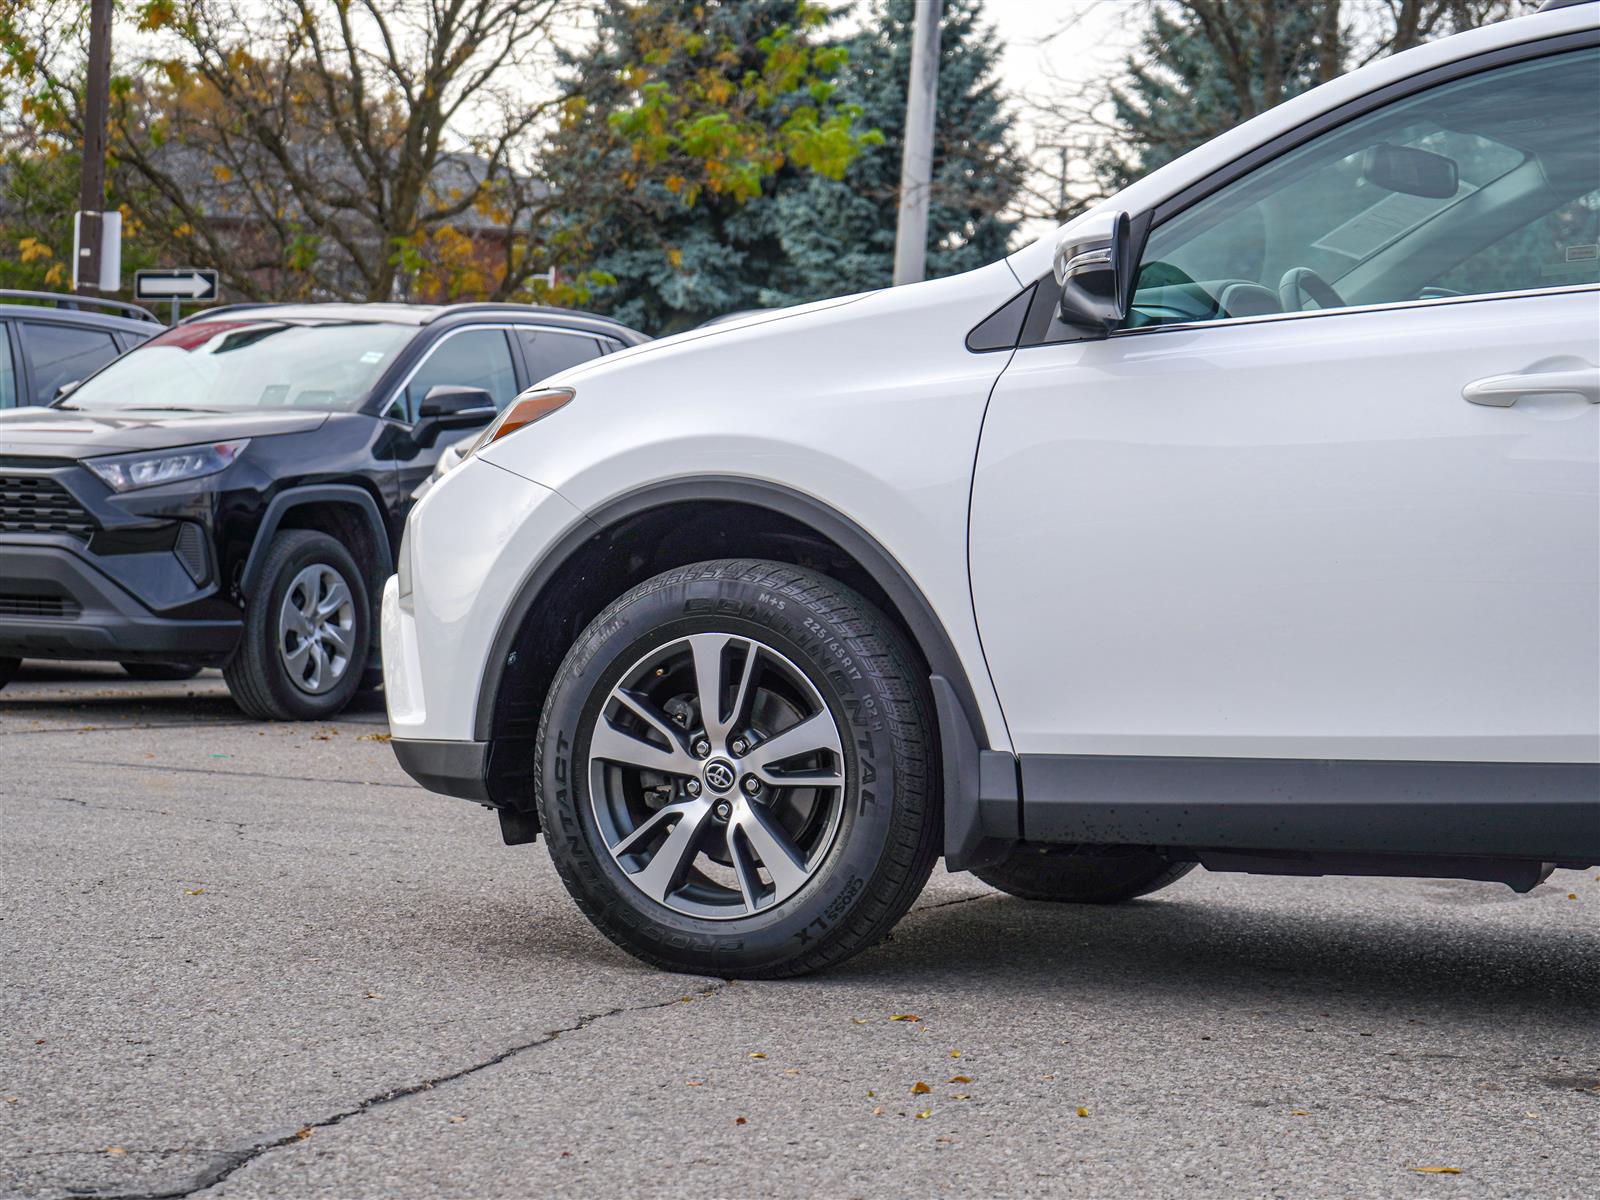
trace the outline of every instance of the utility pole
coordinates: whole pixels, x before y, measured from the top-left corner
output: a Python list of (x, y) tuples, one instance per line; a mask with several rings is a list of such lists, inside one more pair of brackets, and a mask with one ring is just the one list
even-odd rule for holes
[(907, 97), (905, 131), (893, 276), (894, 285), (921, 281), (925, 276), (929, 199), (936, 113), (942, 0), (915, 0), (911, 69)]
[(78, 233), (79, 259), (75, 265), (74, 278), (80, 281), (79, 290), (98, 295), (101, 270), (103, 210), (105, 201), (105, 170), (106, 136), (109, 114), (112, 0), (90, 0), (90, 34), (85, 99), (79, 206), (81, 215)]

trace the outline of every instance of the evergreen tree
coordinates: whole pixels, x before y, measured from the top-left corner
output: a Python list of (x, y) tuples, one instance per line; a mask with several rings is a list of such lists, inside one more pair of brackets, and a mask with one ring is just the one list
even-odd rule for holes
[[(771, 213), (787, 262), (761, 297), (764, 304), (792, 303), (891, 285), (915, 0), (873, 0), (863, 31), (851, 41), (840, 97), (861, 107), (864, 125), (882, 131), (883, 144), (864, 149), (838, 181), (818, 177), (778, 198)], [(1018, 193), (1026, 169), (1010, 138), (1010, 114), (995, 74), (1000, 52), (993, 29), (983, 22), (983, 0), (946, 0), (943, 8), (926, 274), (933, 278), (972, 269), (1004, 256), (1016, 222), (1002, 215)]]
[(770, 281), (785, 275), (786, 255), (776, 217), (778, 197), (803, 188), (813, 176), (839, 176), (859, 149), (878, 140), (833, 93), (845, 52), (826, 35), (833, 14), (809, 0), (704, 0), (691, 6), (679, 0), (604, 0), (593, 43), (566, 61), (569, 109), (545, 156), (544, 171), (560, 202), (551, 245), (559, 258), (587, 275), (577, 294), (557, 296), (611, 313), (629, 324), (660, 335), (688, 328), (718, 314), (762, 305)]

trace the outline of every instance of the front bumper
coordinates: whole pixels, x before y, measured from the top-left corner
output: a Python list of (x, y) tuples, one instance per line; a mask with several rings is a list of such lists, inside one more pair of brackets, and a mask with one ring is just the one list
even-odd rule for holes
[(413, 591), (406, 605), (400, 603), (398, 577), (391, 577), (384, 588), (381, 627), (386, 699), (395, 752), (402, 768), (428, 789), (501, 807), (524, 810), (532, 806), (532, 745), (514, 740), (489, 741), (490, 729), (480, 727), (480, 691), (487, 676), (497, 633), (534, 567), (561, 538), (586, 520), (580, 512), (557, 493), (479, 459), (470, 459), (441, 478), (417, 506), (408, 523), (405, 545)]
[(226, 660), (239, 641), (242, 625), (238, 619), (180, 619), (157, 615), (83, 557), (64, 546), (0, 543), (0, 657), (95, 660), (176, 662), (215, 666)]

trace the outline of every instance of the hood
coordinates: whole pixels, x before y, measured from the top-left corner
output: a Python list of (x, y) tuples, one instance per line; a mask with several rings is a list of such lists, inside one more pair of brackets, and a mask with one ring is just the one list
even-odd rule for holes
[(234, 439), (313, 431), (329, 418), (326, 412), (279, 412), (248, 410), (235, 413), (215, 413), (78, 411), (56, 408), (23, 408), (0, 413), (0, 455), (82, 458), (117, 453), (158, 449)]

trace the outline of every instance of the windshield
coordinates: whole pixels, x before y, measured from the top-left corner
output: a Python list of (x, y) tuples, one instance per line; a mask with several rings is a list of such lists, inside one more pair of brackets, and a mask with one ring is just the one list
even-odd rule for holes
[(289, 323), (273, 320), (206, 321), (174, 327), (105, 367), (68, 395), (58, 407), (98, 411), (224, 411), (270, 408), (352, 411), (360, 407), (380, 373), (417, 331), (412, 327), (386, 323)]

